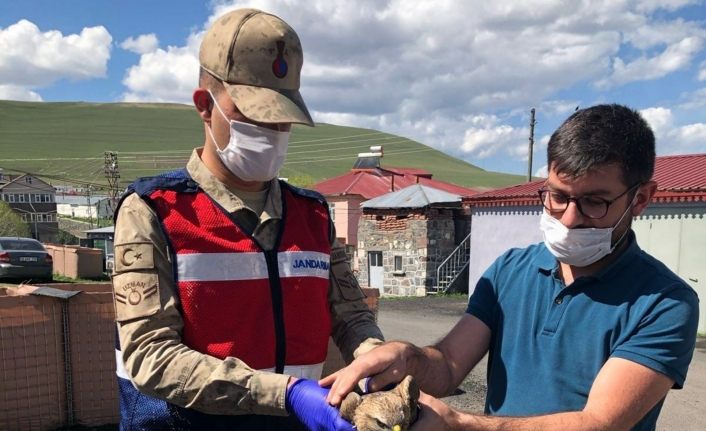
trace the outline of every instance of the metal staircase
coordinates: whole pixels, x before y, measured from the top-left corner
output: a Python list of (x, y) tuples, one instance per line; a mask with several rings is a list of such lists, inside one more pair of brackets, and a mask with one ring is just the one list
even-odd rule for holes
[(470, 257), (470, 233), (451, 253), (437, 268), (436, 279), (436, 285), (429, 289), (426, 293), (434, 294), (447, 292), (456, 280), (469, 265)]

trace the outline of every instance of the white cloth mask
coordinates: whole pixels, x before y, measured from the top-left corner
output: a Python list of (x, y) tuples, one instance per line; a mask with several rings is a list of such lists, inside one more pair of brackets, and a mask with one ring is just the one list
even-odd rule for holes
[(217, 152), (223, 164), (236, 176), (245, 181), (268, 181), (276, 177), (284, 163), (287, 154), (290, 131), (279, 131), (251, 124), (228, 119), (217, 103), (215, 97), (210, 94), (217, 109), (230, 125), (230, 139), (228, 144), (224, 149), (220, 149), (210, 127), (208, 129), (211, 136), (217, 148)]
[(544, 243), (549, 251), (561, 262), (576, 267), (584, 267), (596, 262), (612, 252), (623, 239), (627, 233), (629, 229), (612, 245), (611, 239), (613, 231), (621, 222), (632, 206), (632, 202), (618, 221), (610, 228), (580, 228), (570, 229), (565, 226), (557, 219), (549, 215), (546, 211), (542, 211), (540, 226), (544, 236)]

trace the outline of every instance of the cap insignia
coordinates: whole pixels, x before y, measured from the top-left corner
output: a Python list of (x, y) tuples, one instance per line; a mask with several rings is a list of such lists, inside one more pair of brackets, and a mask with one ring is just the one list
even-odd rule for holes
[(288, 67), (287, 63), (284, 58), (284, 53), (285, 41), (276, 41), (277, 49), (277, 56), (272, 65), (272, 70), (274, 75), (279, 78), (283, 78), (287, 75)]

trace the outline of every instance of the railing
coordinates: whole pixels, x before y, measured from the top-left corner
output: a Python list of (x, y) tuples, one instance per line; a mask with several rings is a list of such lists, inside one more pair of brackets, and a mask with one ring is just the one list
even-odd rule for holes
[(470, 256), (470, 233), (450, 254), (437, 268), (436, 283), (428, 293), (445, 293), (452, 285), (469, 264)]

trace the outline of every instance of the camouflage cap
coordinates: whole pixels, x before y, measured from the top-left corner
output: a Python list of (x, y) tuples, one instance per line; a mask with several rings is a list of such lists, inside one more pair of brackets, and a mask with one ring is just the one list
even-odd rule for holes
[(282, 123), (287, 122), (314, 125), (313, 121), (300, 94), (300, 74), (303, 62), (303, 53), (299, 39), (295, 31), (280, 18), (256, 9), (237, 9), (218, 18), (206, 33), (201, 44), (199, 58), (201, 67), (223, 81), (226, 88), (237, 108), (249, 119), (265, 123)]

